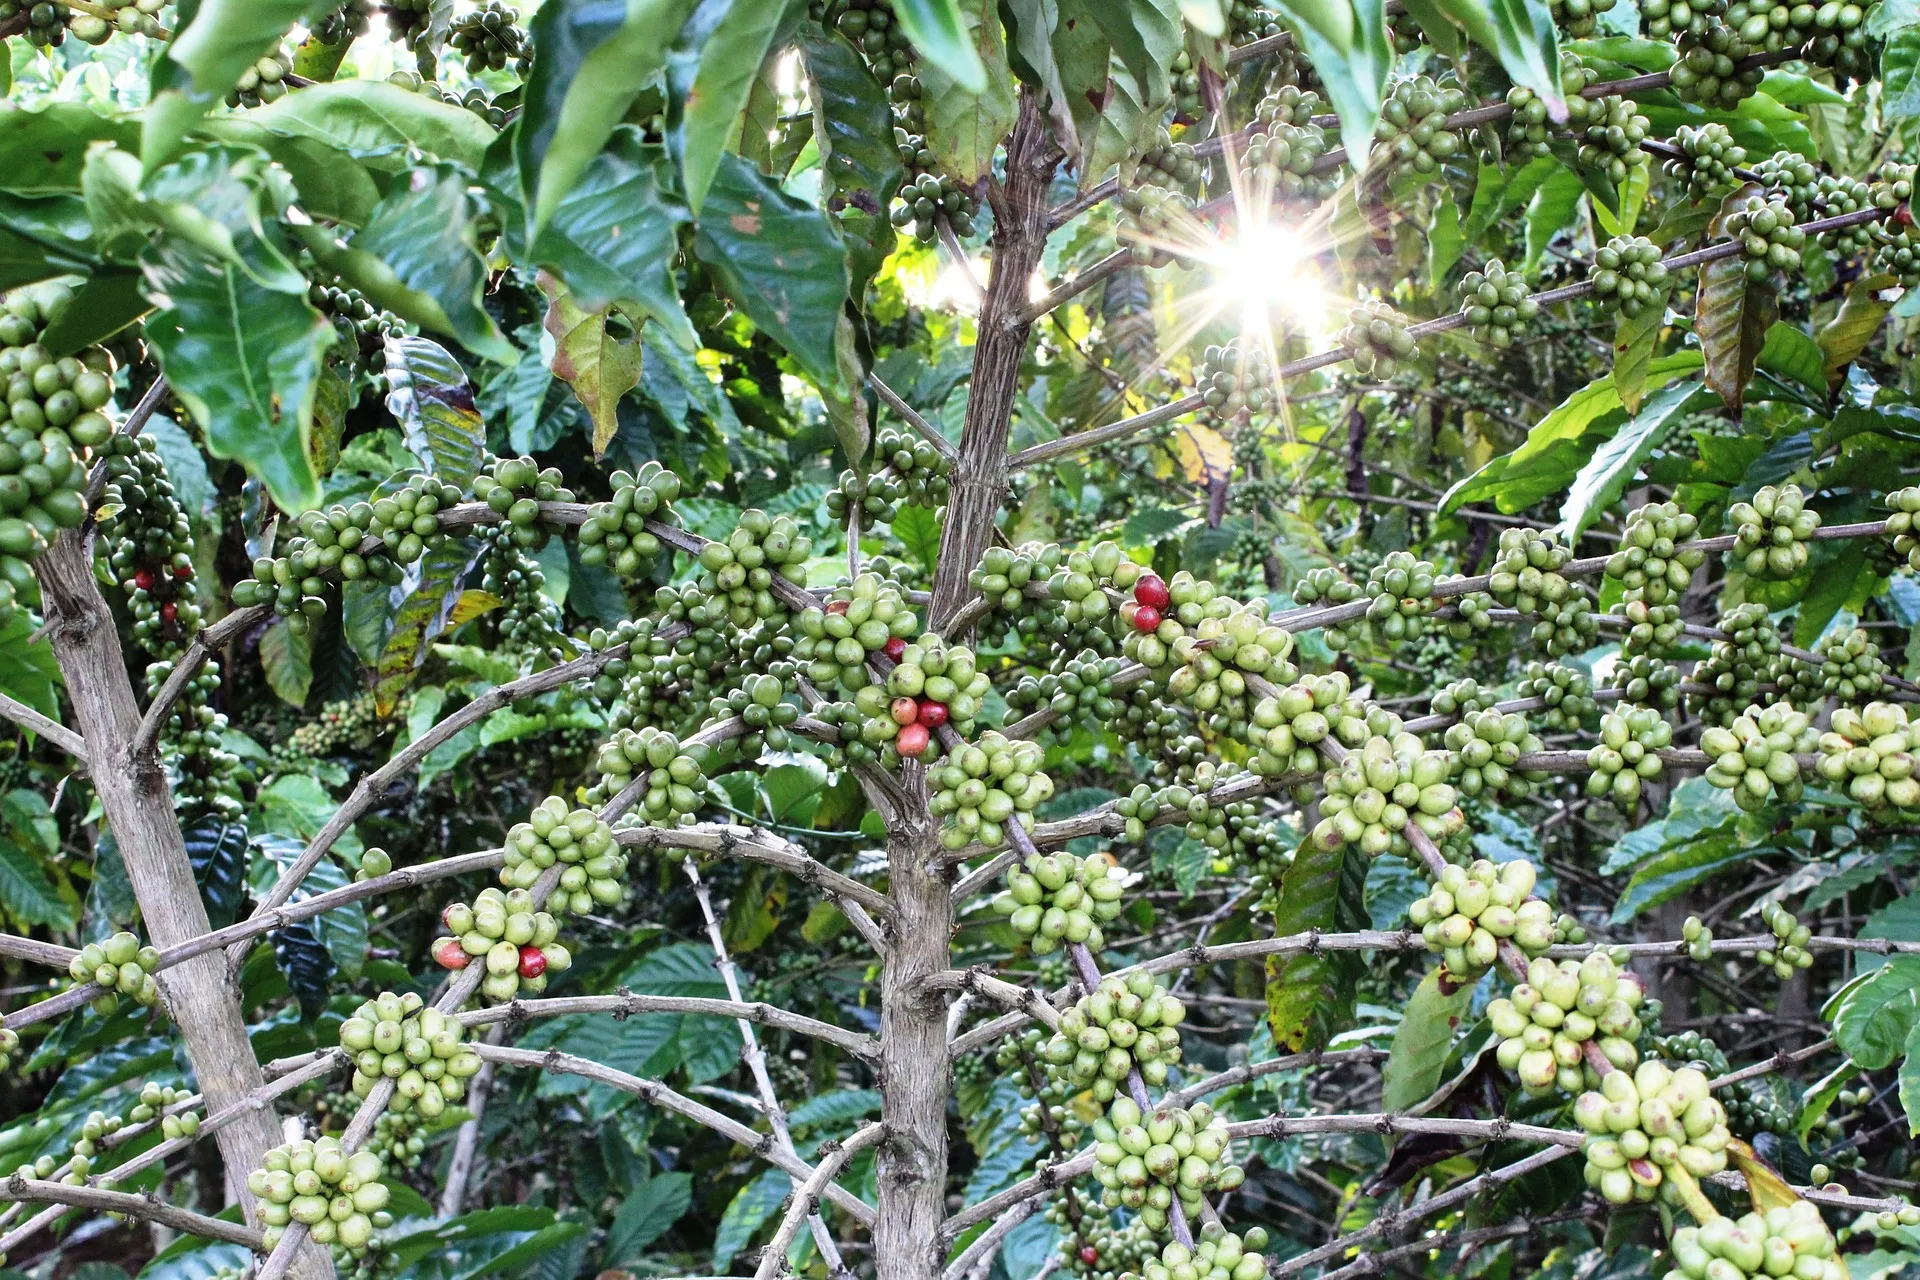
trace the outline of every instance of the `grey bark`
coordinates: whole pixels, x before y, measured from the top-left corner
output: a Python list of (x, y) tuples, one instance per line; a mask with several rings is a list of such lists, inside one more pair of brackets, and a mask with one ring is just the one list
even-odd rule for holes
[[(134, 759), (127, 753), (141, 720), (114, 621), (96, 586), (89, 558), (75, 531), (67, 531), (36, 562), (51, 643), (90, 756), (89, 775), (120, 850), (151, 944), (163, 949), (207, 933), (210, 928), (159, 757), (150, 751)], [(249, 1041), (238, 992), (217, 955), (208, 952), (162, 972), (158, 980), (170, 1015), (181, 1033), (209, 1112), (221, 1110), (265, 1083)], [(243, 1191), (245, 1178), (281, 1140), (271, 1108), (263, 1108), (240, 1118), (217, 1134), (230, 1193), (242, 1202), (252, 1223), (252, 1198)], [(302, 1280), (327, 1280), (334, 1272), (325, 1251), (309, 1246), (292, 1272)]]

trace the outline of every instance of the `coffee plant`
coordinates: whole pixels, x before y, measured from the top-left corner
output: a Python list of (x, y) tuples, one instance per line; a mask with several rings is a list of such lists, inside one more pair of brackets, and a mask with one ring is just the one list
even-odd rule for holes
[(1458, 1274), (1829, 1280), (1920, 1269), (1913, 1135), (1919, 1131), (1920, 511), (1913, 192), (1920, 17), (1911, 4), (1695, 0), (1007, 0), (0, 0), (8, 88), (0, 138), (0, 1172), (0, 1278), (115, 1280), (804, 1275), (815, 1280), (1222, 1280)]

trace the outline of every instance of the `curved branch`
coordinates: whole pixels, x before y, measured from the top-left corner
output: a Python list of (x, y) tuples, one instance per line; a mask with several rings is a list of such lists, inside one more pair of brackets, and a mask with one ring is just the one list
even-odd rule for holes
[(44, 1203), (118, 1214), (160, 1224), (196, 1236), (242, 1245), (256, 1252), (264, 1252), (261, 1231), (243, 1224), (228, 1222), (182, 1209), (147, 1195), (136, 1195), (23, 1177), (16, 1173), (0, 1186), (4, 1191), (0, 1199)]
[(753, 1280), (769, 1280), (784, 1270), (787, 1252), (803, 1222), (817, 1211), (817, 1202), (825, 1187), (835, 1178), (851, 1156), (885, 1138), (886, 1128), (882, 1122), (873, 1122), (861, 1128), (842, 1142), (825, 1144), (820, 1150), (819, 1161), (811, 1175), (796, 1188), (776, 1232), (762, 1252)]
[(822, 1040), (861, 1058), (874, 1058), (879, 1052), (875, 1038), (761, 1002), (636, 994), (622, 990), (619, 994), (603, 996), (517, 998), (506, 1003), (460, 1013), (457, 1020), (470, 1027), (576, 1014), (611, 1014), (618, 1018), (647, 1013), (668, 1013), (731, 1017)]
[(80, 952), (74, 949), (30, 938), (7, 934), (0, 934), (0, 956), (18, 959), (58, 969), (65, 972)]
[(80, 734), (9, 696), (0, 692), (0, 716), (13, 721), (23, 728), (40, 735), (73, 757), (81, 769), (88, 767), (89, 755), (86, 741)]

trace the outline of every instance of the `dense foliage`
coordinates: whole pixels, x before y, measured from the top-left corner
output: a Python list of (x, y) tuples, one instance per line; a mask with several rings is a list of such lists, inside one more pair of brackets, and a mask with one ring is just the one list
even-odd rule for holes
[(0, 0), (9, 93), (0, 121), (0, 1160), (2, 1261), (34, 1279), (670, 1274), (1197, 1280), (1382, 1273), (1863, 1280), (1920, 1268), (1912, 1136), (1920, 1131), (1920, 566), (1913, 195), (1920, 13), (1910, 0), (626, 0)]

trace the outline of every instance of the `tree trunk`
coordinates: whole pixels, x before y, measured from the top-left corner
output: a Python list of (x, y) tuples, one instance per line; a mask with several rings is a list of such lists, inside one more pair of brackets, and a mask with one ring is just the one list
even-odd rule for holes
[(1005, 187), (994, 190), (993, 262), (979, 318), (959, 460), (952, 471), (946, 518), (934, 579), (930, 626), (940, 631), (972, 594), (967, 578), (987, 547), (1006, 490), (1007, 438), (1031, 325), (1026, 315), (1033, 275), (1041, 263), (1047, 238), (1050, 188), (1061, 155), (1047, 131), (1044, 115), (1031, 89), (1022, 91), (1018, 121), (1008, 144)]
[[(89, 775), (122, 856), (151, 944), (163, 949), (209, 932), (210, 926), (175, 814), (168, 781), (156, 755), (133, 761), (127, 753), (141, 719), (113, 618), (98, 590), (78, 531), (66, 531), (36, 563), (51, 641), (90, 759)], [(157, 975), (167, 1009), (184, 1040), (208, 1114), (229, 1107), (265, 1083), (243, 1021), (239, 993), (219, 951), (198, 956)], [(230, 1194), (241, 1202), (252, 1222), (252, 1197), (245, 1192), (245, 1178), (282, 1139), (271, 1106), (248, 1112), (216, 1134)], [(326, 1280), (333, 1272), (325, 1251), (309, 1245), (291, 1273), (302, 1280)]]
[(934, 863), (938, 853), (937, 822), (927, 811), (925, 769), (911, 762), (902, 769), (903, 804), (889, 818), (889, 894), (894, 914), (889, 926), (891, 942), (882, 976), (880, 1081), (887, 1137), (877, 1152), (878, 1216), (873, 1235), (877, 1280), (938, 1280), (945, 1262), (937, 1231), (946, 1212), (947, 1116), (950, 1080), (943, 1001), (921, 989), (921, 980), (950, 966), (951, 884)]

